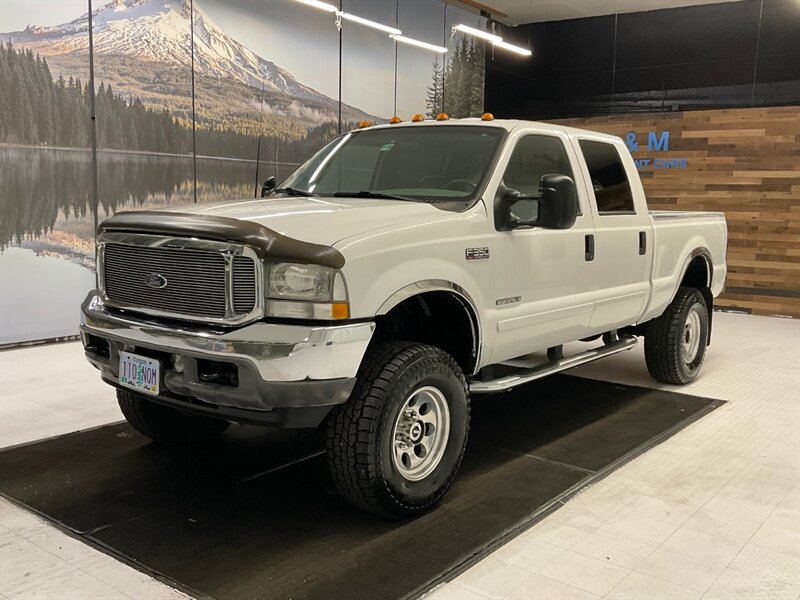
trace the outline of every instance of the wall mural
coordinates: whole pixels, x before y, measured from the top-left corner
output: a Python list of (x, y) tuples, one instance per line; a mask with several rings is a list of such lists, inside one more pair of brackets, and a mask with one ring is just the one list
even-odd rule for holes
[[(345, 10), (403, 30), (404, 34), (449, 47), (444, 56), (394, 42), (384, 33), (345, 22), (342, 28), (342, 67), (339, 73), (339, 34), (332, 15), (290, 0), (94, 0), (92, 10), (97, 127), (99, 220), (119, 210), (254, 196), (259, 181), (273, 174), (280, 179), (325, 142), (362, 120), (384, 122), (395, 113), (406, 119), (417, 112), (435, 115), (443, 108), (453, 116), (475, 116), (483, 113), (484, 45), (449, 32), (455, 23), (484, 26), (483, 18), (437, 0), (343, 0)], [(3, 0), (0, 39), (0, 242), (0, 344), (75, 335), (79, 302), (94, 284), (94, 210), (92, 195), (89, 66), (89, 16), (86, 1)]]

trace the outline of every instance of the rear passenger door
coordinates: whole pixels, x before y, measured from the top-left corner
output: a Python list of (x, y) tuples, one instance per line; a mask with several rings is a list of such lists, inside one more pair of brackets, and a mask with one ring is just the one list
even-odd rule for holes
[(635, 165), (622, 144), (611, 143), (604, 139), (580, 136), (575, 139), (593, 212), (595, 231), (592, 262), (594, 263), (597, 288), (595, 309), (589, 325), (592, 330), (607, 330), (631, 324), (641, 315), (649, 294), (652, 250), (652, 224), (640, 184), (632, 186), (627, 173), (635, 173)]

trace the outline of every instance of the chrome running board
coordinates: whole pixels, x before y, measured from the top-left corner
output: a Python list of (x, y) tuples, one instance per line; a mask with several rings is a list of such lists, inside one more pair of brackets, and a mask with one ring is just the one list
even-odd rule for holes
[(470, 392), (475, 394), (507, 391), (513, 388), (550, 375), (627, 350), (631, 349), (637, 345), (638, 339), (633, 336), (625, 336), (617, 340), (572, 356), (549, 362), (527, 369), (521, 369), (514, 373), (492, 380), (485, 381), (477, 380), (470, 381), (469, 386)]

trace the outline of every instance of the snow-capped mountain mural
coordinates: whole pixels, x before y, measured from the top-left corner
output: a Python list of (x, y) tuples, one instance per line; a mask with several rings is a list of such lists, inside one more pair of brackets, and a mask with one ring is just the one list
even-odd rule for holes
[[(191, 106), (185, 90), (191, 70), (192, 13), (194, 17), (194, 66), (196, 78), (216, 80), (217, 84), (209, 87), (210, 99), (198, 112), (198, 117), (207, 122), (231, 121), (232, 116), (245, 120), (243, 126), (252, 125), (259, 108), (256, 104), (262, 92), (269, 106), (268, 112), (302, 119), (307, 125), (338, 119), (338, 100), (331, 98), (300, 82), (288, 71), (257, 54), (229, 35), (204, 12), (200, 2), (194, 1), (193, 11), (189, 0), (114, 0), (95, 9), (92, 15), (96, 72), (96, 81), (111, 85), (116, 92), (140, 96), (146, 106), (169, 106), (175, 111), (188, 112)], [(53, 70), (65, 76), (79, 76), (84, 72), (89, 43), (88, 15), (84, 14), (70, 22), (50, 27), (31, 25), (21, 31), (0, 33), (0, 40), (29, 49), (47, 58)], [(349, 121), (377, 118), (345, 104), (342, 117)], [(212, 114), (215, 104), (231, 112), (225, 115)], [(247, 86), (252, 90), (232, 93), (237, 86)], [(295, 126), (280, 133), (299, 133)]]

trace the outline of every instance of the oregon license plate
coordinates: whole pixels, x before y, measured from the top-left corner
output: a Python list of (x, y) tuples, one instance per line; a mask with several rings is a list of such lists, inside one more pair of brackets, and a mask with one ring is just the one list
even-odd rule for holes
[(158, 361), (150, 358), (126, 352), (120, 352), (119, 379), (120, 384), (127, 387), (154, 395), (158, 395), (159, 391), (160, 372), (160, 366)]

